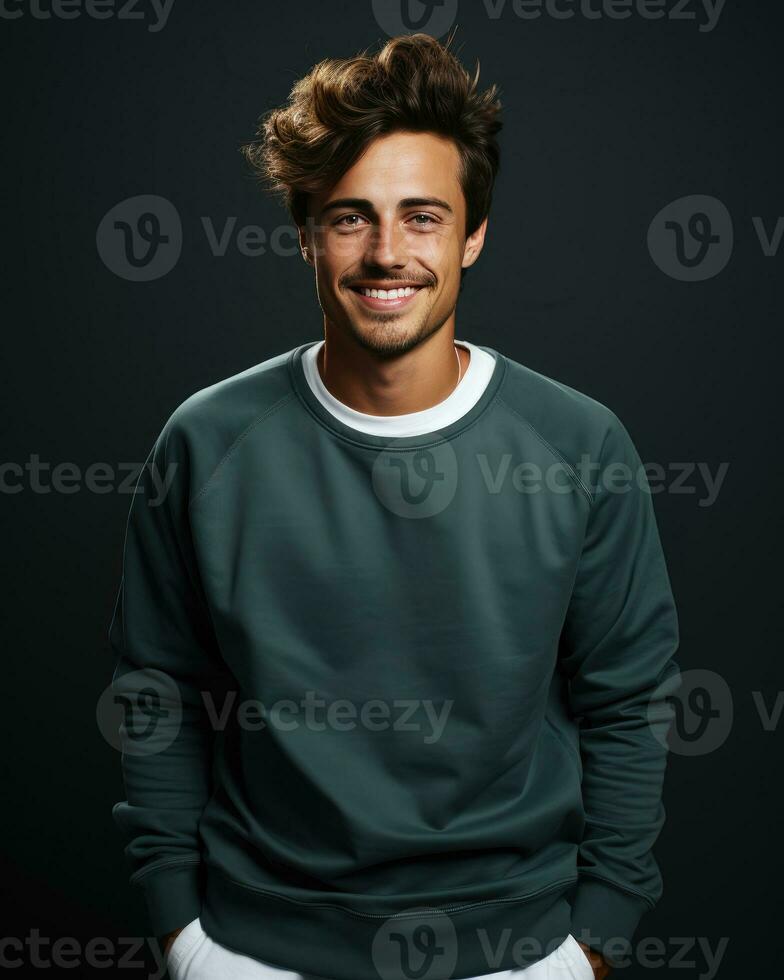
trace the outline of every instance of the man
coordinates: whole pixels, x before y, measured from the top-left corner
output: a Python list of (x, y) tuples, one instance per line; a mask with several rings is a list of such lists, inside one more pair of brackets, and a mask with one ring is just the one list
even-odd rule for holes
[[(113, 684), (127, 711), (124, 775), (128, 799), (114, 808), (157, 935), (165, 936), (170, 971), (179, 980), (213, 977), (454, 978), (485, 976), (603, 978), (625, 955), (640, 918), (661, 896), (661, 879), (651, 848), (660, 830), (670, 696), (678, 688), (677, 621), (649, 493), (631, 437), (610, 409), (486, 347), (455, 339), (455, 310), (463, 275), (481, 254), (498, 160), (499, 103), (494, 89), (482, 91), (449, 50), (424, 34), (393, 39), (376, 55), (322, 63), (294, 86), (288, 105), (266, 116), (246, 157), (288, 201), (324, 315), (324, 340), (305, 343), (189, 397), (168, 419), (145, 464), (129, 515), (121, 589), (110, 633), (118, 658)], [(154, 487), (165, 480), (169, 492), (156, 507)]]

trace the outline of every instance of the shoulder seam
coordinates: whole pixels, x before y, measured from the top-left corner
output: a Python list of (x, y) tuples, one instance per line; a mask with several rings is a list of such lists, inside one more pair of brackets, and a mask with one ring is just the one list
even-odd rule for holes
[(294, 391), (289, 391), (253, 420), (235, 439), (212, 471), (202, 487), (191, 497), (188, 503), (188, 510), (200, 499), (213, 482), (216, 476), (236, 450), (239, 445), (253, 429), (271, 416), (295, 396)]
[(499, 397), (499, 401), (512, 413), (524, 423), (542, 445), (564, 465), (573, 480), (584, 494), (591, 506), (594, 504), (594, 495), (581, 479), (574, 468), (552, 444), (513, 406), (502, 397)]

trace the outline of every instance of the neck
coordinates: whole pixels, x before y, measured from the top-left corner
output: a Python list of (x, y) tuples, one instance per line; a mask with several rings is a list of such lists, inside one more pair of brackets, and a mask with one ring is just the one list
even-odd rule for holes
[(379, 416), (396, 416), (421, 411), (438, 404), (448, 397), (466, 371), (470, 358), (468, 350), (454, 345), (454, 322), (448, 323), (410, 350), (398, 355), (381, 355), (363, 347), (327, 322), (325, 326), (325, 342), (319, 353), (317, 364), (324, 385), (335, 398), (356, 411)]

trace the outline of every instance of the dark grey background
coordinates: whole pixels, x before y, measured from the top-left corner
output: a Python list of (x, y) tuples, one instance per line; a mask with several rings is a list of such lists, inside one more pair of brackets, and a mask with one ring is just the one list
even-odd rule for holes
[[(705, 30), (705, 8), (690, 0), (677, 18), (519, 19), (510, 0), (496, 20), (480, 0), (459, 0), (457, 45), (467, 64), (480, 58), (484, 79), (500, 83), (505, 110), (503, 160), (485, 253), (467, 278), (456, 335), (497, 349), (608, 404), (624, 420), (644, 461), (730, 466), (712, 506), (696, 472), (685, 480), (695, 492), (662, 492), (654, 501), (681, 619), (681, 669), (714, 671), (730, 686), (735, 716), (716, 719), (727, 738), (711, 752), (671, 755), (665, 795), (668, 820), (657, 847), (666, 895), (637, 933), (664, 941), (664, 963), (653, 972), (638, 964), (615, 975), (710, 977), (702, 946), (728, 943), (719, 972), (724, 977), (769, 976), (779, 963), (780, 837), (778, 730), (765, 730), (754, 692), (772, 709), (781, 683), (778, 430), (783, 247), (766, 257), (752, 219), (759, 216), (770, 236), (784, 207), (782, 192), (781, 20), (777, 3), (726, 3), (713, 30)], [(161, 31), (149, 3), (139, 1), (142, 19), (38, 16), (23, 2), (19, 18), (0, 17), (5, 46), (4, 203), (4, 462), (120, 466), (140, 465), (168, 414), (191, 392), (322, 334), (310, 271), (296, 255), (243, 255), (233, 240), (223, 257), (212, 254), (202, 220), (261, 226), (268, 236), (290, 219), (255, 187), (238, 151), (261, 112), (284, 100), (293, 81), (324, 56), (346, 56), (386, 38), (369, 2), (213, 3), (176, 0)], [(8, 900), (1, 935), (75, 938), (145, 936), (148, 927), (140, 894), (132, 890), (110, 807), (123, 796), (118, 755), (102, 738), (95, 723), (96, 702), (112, 674), (107, 632), (119, 579), (122, 536), (130, 498), (116, 482), (111, 492), (3, 492), (4, 699), (5, 817), (0, 878)], [(733, 220), (734, 244), (726, 267), (703, 282), (680, 281), (658, 268), (645, 244), (649, 223), (668, 203), (694, 194), (723, 201)], [(111, 272), (98, 253), (95, 232), (107, 211), (136, 195), (159, 195), (174, 205), (182, 223), (182, 256), (168, 273), (145, 283)], [(138, 956), (119, 976), (146, 976), (149, 970)], [(70, 975), (115, 975), (81, 965)]]

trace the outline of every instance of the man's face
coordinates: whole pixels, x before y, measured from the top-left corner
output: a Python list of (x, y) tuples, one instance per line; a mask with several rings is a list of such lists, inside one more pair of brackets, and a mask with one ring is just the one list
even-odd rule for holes
[(462, 269), (474, 263), (482, 248), (486, 222), (466, 239), (466, 205), (459, 178), (460, 156), (454, 142), (429, 133), (396, 132), (373, 140), (361, 158), (327, 191), (310, 199), (309, 221), (314, 225), (300, 231), (307, 258), (315, 267), (319, 301), (328, 322), (367, 349), (386, 354), (403, 353), (420, 343), (451, 319), (456, 305)]

